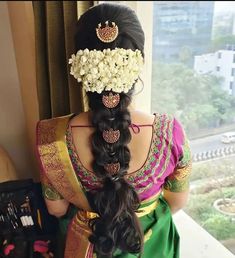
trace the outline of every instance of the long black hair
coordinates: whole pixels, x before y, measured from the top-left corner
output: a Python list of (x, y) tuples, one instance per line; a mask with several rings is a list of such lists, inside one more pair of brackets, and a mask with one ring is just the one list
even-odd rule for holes
[[(102, 187), (92, 192), (88, 193), (90, 204), (94, 211), (98, 213), (99, 217), (91, 220), (90, 225), (92, 230), (92, 234), (89, 239), (94, 245), (94, 250), (99, 257), (111, 257), (117, 248), (124, 252), (133, 253), (141, 253), (143, 245), (143, 234), (137, 217), (135, 213), (140, 205), (140, 201), (135, 190), (124, 178), (129, 168), (129, 164), (131, 157), (129, 149), (127, 146), (131, 139), (131, 134), (129, 128), (131, 121), (130, 113), (128, 109), (133, 91), (134, 85), (128, 93), (120, 93), (120, 101), (117, 107), (110, 109), (105, 107), (102, 102), (103, 95), (107, 95), (109, 92), (105, 91), (100, 94), (93, 92), (87, 92), (89, 107), (91, 111), (91, 122), (95, 129), (91, 137), (92, 151), (94, 157), (93, 166), (94, 173), (102, 180)], [(98, 50), (120, 48), (136, 50), (139, 49), (144, 57), (144, 33), (135, 12), (131, 9), (123, 5), (107, 3), (103, 3), (95, 6), (86, 11), (80, 18), (77, 23), (75, 39), (76, 50), (88, 48), (90, 50), (94, 49)], [(117, 24), (119, 31), (118, 37), (111, 43), (103, 43), (97, 38), (96, 29), (99, 23), (103, 24), (107, 21), (115, 22)], [(111, 128), (120, 131), (120, 137), (118, 141), (112, 144), (106, 143), (102, 136), (102, 132)], [(104, 168), (107, 164), (120, 162), (120, 168), (115, 178), (108, 174)]]

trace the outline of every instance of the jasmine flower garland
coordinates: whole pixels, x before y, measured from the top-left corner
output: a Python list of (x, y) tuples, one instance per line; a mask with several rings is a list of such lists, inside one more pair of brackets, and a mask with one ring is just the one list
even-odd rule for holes
[(119, 48), (112, 49), (104, 49), (103, 51), (97, 50), (89, 50), (87, 49), (83, 50), (79, 50), (76, 54), (73, 54), (69, 60), (69, 64), (71, 64), (70, 74), (73, 75), (78, 82), (82, 82), (85, 91), (88, 91), (100, 93), (103, 91), (111, 91), (119, 93), (123, 92), (126, 93), (131, 89), (133, 85), (136, 81), (143, 67), (144, 60), (140, 50), (135, 50)]

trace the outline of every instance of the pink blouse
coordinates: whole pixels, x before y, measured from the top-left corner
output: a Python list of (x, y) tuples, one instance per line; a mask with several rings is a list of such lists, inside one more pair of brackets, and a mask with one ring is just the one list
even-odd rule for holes
[[(189, 184), (189, 176), (191, 169), (191, 155), (189, 145), (183, 129), (180, 123), (174, 118), (165, 114), (155, 114), (154, 122), (152, 126), (153, 130), (152, 138), (148, 155), (146, 160), (142, 167), (136, 171), (130, 173), (125, 176), (126, 180), (134, 187), (139, 195), (141, 201), (145, 200), (161, 192), (162, 188), (175, 192), (180, 192), (186, 190)], [(82, 184), (85, 190), (88, 191), (99, 188), (101, 183), (99, 179), (95, 174), (84, 167), (76, 151), (71, 132), (71, 127), (68, 126), (66, 132), (66, 141), (69, 153), (74, 169)], [(132, 128), (134, 132), (140, 130), (142, 126), (149, 126), (147, 125), (133, 125)]]

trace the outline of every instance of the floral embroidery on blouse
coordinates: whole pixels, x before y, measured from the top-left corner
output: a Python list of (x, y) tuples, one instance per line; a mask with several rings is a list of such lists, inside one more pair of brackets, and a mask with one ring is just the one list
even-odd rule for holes
[[(134, 186), (138, 194), (146, 192), (158, 183), (158, 179), (161, 178), (168, 168), (168, 167), (172, 153), (173, 137), (173, 117), (165, 114), (155, 114), (155, 117), (153, 125), (153, 132), (152, 141), (150, 145), (150, 149), (145, 163), (140, 169), (125, 176), (128, 182)], [(89, 191), (93, 189), (96, 189), (101, 186), (101, 182), (97, 176), (93, 173), (84, 168), (76, 152), (75, 147), (73, 143), (72, 134), (69, 127), (66, 132), (66, 139), (69, 153), (75, 170), (80, 179), (81, 180), (86, 191)]]

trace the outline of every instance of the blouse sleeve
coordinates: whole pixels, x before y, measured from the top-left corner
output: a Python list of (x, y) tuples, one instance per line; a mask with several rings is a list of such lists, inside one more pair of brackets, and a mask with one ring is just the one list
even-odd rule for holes
[(174, 192), (181, 192), (186, 191), (189, 187), (189, 180), (192, 168), (192, 158), (190, 149), (189, 142), (182, 126), (176, 119), (174, 119), (173, 136), (173, 142), (172, 155), (174, 156), (176, 163), (175, 167), (172, 173), (167, 177), (164, 185), (164, 189)]

